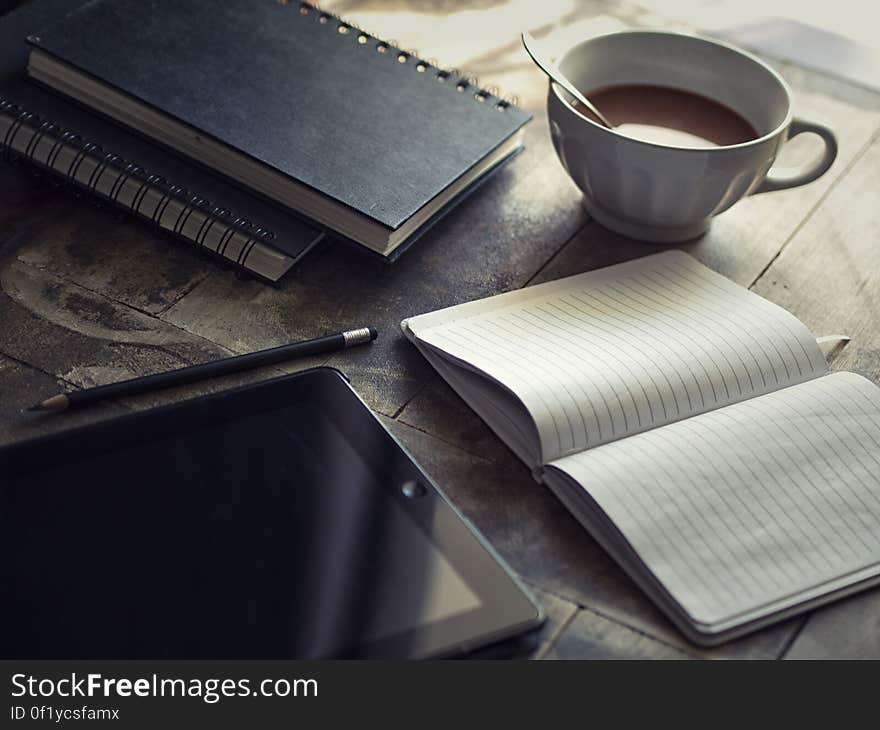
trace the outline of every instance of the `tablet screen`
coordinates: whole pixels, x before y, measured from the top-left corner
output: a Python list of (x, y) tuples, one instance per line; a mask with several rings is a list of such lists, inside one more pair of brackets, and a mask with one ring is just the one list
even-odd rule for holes
[(10, 526), (11, 593), (4, 611), (10, 629), (3, 656), (285, 658), (345, 655), (348, 649), (480, 608), (480, 598), (431, 541), (330, 420), (312, 404), (305, 402), (204, 424), (183, 433), (143, 430), (134, 444), (16, 475), (6, 487), (7, 504), (20, 519)]

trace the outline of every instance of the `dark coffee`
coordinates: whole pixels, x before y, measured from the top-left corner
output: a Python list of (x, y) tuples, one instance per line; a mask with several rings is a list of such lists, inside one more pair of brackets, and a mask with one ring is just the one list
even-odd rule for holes
[[(720, 103), (698, 94), (680, 89), (646, 84), (612, 85), (592, 91), (586, 96), (615, 127), (618, 132), (640, 140), (681, 147), (708, 147), (732, 145), (756, 139), (758, 134), (748, 121), (735, 111)], [(596, 121), (592, 114), (577, 102), (574, 107), (581, 113)]]

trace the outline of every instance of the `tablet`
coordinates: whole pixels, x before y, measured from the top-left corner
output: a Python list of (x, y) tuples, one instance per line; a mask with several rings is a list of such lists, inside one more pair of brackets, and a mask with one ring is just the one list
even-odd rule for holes
[(541, 612), (491, 549), (462, 518), (335, 370), (320, 368), (0, 449), (0, 484), (3, 518), (3, 596), (2, 658), (284, 659), (293, 658), (418, 658), (456, 655), (539, 626)]

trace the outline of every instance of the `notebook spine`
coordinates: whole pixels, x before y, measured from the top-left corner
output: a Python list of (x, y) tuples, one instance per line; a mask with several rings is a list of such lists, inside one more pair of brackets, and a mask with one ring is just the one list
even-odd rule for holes
[(270, 246), (274, 233), (211, 203), (206, 199), (143, 168), (52, 122), (43, 120), (0, 95), (0, 154), (10, 162), (23, 161), (80, 191), (84, 191), (99, 201), (107, 202), (154, 226), (269, 280), (276, 281), (295, 263), (292, 258)]
[(437, 82), (450, 84), (460, 93), (470, 93), (477, 102), (493, 105), (495, 109), (502, 112), (520, 103), (515, 95), (503, 95), (497, 87), (491, 86), (481, 87), (479, 80), (476, 76), (454, 69), (441, 68), (435, 59), (423, 59), (417, 51), (400, 48), (395, 40), (383, 40), (335, 14), (322, 10), (318, 4), (293, 0), (277, 0), (280, 4), (294, 6), (301, 15), (312, 18), (320, 25), (332, 25), (338, 34), (344, 37), (350, 37), (359, 44), (378, 53), (387, 55), (402, 65), (412, 65), (416, 72), (433, 76)]

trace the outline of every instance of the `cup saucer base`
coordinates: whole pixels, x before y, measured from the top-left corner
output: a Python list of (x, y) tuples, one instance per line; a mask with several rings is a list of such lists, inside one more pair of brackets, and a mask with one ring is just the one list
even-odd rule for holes
[(581, 200), (585, 209), (600, 225), (612, 231), (633, 239), (657, 243), (666, 243), (673, 244), (694, 239), (705, 233), (711, 225), (711, 219), (706, 219), (686, 226), (674, 227), (653, 226), (619, 216), (598, 206), (585, 195)]

